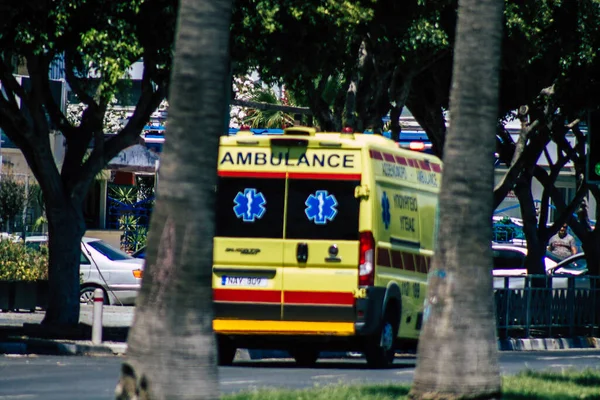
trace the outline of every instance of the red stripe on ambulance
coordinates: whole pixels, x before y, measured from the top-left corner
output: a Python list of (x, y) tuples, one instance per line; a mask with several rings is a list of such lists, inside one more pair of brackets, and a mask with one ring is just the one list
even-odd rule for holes
[(218, 172), (218, 176), (225, 177), (243, 177), (264, 178), (277, 179), (275, 178), (283, 179), (287, 176), (285, 172), (263, 172), (241, 171), (236, 171), (220, 170)]
[(354, 295), (350, 292), (334, 292), (290, 291), (284, 291), (284, 304), (299, 304), (342, 305), (354, 305)]
[(313, 179), (332, 180), (361, 180), (361, 174), (352, 174), (330, 173), (310, 173), (294, 172), (290, 172), (287, 176), (291, 179), (304, 179), (309, 180)]
[(213, 301), (226, 302), (249, 302), (272, 303), (281, 303), (281, 291), (277, 290), (254, 290), (232, 289), (213, 289)]

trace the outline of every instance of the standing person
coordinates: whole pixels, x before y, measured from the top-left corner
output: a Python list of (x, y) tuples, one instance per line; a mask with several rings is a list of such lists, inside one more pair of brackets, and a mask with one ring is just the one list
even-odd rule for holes
[(574, 237), (567, 233), (567, 225), (565, 224), (560, 228), (559, 232), (550, 238), (548, 246), (548, 250), (558, 257), (564, 259), (568, 257), (577, 253), (577, 246), (576, 248)]

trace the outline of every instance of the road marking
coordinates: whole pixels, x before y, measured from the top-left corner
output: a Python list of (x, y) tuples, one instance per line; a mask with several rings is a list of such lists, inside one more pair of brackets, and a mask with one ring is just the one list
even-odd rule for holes
[(397, 375), (410, 375), (414, 374), (414, 371), (412, 370), (403, 370), (405, 371), (400, 371), (394, 373)]
[(540, 360), (557, 360), (576, 359), (580, 359), (585, 358), (596, 359), (600, 358), (600, 355), (578, 355), (576, 356), (557, 356), (559, 357), (543, 356), (537, 358)]
[(339, 374), (334, 374), (330, 375), (321, 375), (313, 376), (312, 379), (326, 379), (337, 378), (341, 378), (345, 377), (345, 375)]
[(242, 384), (250, 384), (258, 382), (255, 380), (236, 380), (230, 381), (224, 380), (226, 381), (221, 381), (222, 384), (233, 384), (237, 385)]

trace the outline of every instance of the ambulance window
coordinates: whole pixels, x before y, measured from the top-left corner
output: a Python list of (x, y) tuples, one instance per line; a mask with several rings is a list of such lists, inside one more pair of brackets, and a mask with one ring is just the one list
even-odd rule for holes
[(359, 185), (360, 181), (310, 180), (302, 180), (290, 179), (288, 183), (288, 202), (286, 222), (286, 239), (324, 239), (347, 240), (358, 240), (359, 206), (359, 200), (355, 198), (354, 193), (355, 187)]
[(219, 178), (216, 208), (216, 236), (223, 237), (283, 238), (283, 219), (285, 184), (285, 179), (237, 178)]

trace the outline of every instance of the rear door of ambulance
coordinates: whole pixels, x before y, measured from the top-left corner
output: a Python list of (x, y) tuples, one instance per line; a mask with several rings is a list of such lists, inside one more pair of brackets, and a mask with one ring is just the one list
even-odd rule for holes
[(359, 216), (360, 200), (355, 197), (355, 190), (361, 183), (362, 162), (360, 149), (343, 148), (316, 138), (311, 138), (306, 146), (289, 147), (289, 159), (287, 171), (287, 196), (283, 256), (283, 320), (300, 333), (311, 334), (352, 335), (354, 331), (355, 312), (353, 291), (357, 288), (359, 256)]
[[(286, 182), (285, 165), (274, 165), (270, 162), (272, 151), (281, 152), (285, 150), (270, 148), (268, 140), (255, 140), (251, 138), (227, 138), (221, 142), (219, 156), (215, 235), (213, 255), (213, 296), (215, 316), (213, 326), (217, 333), (265, 333), (276, 331), (281, 321), (281, 307), (283, 276), (282, 272), (285, 186)], [(251, 147), (243, 143), (252, 143)]]

